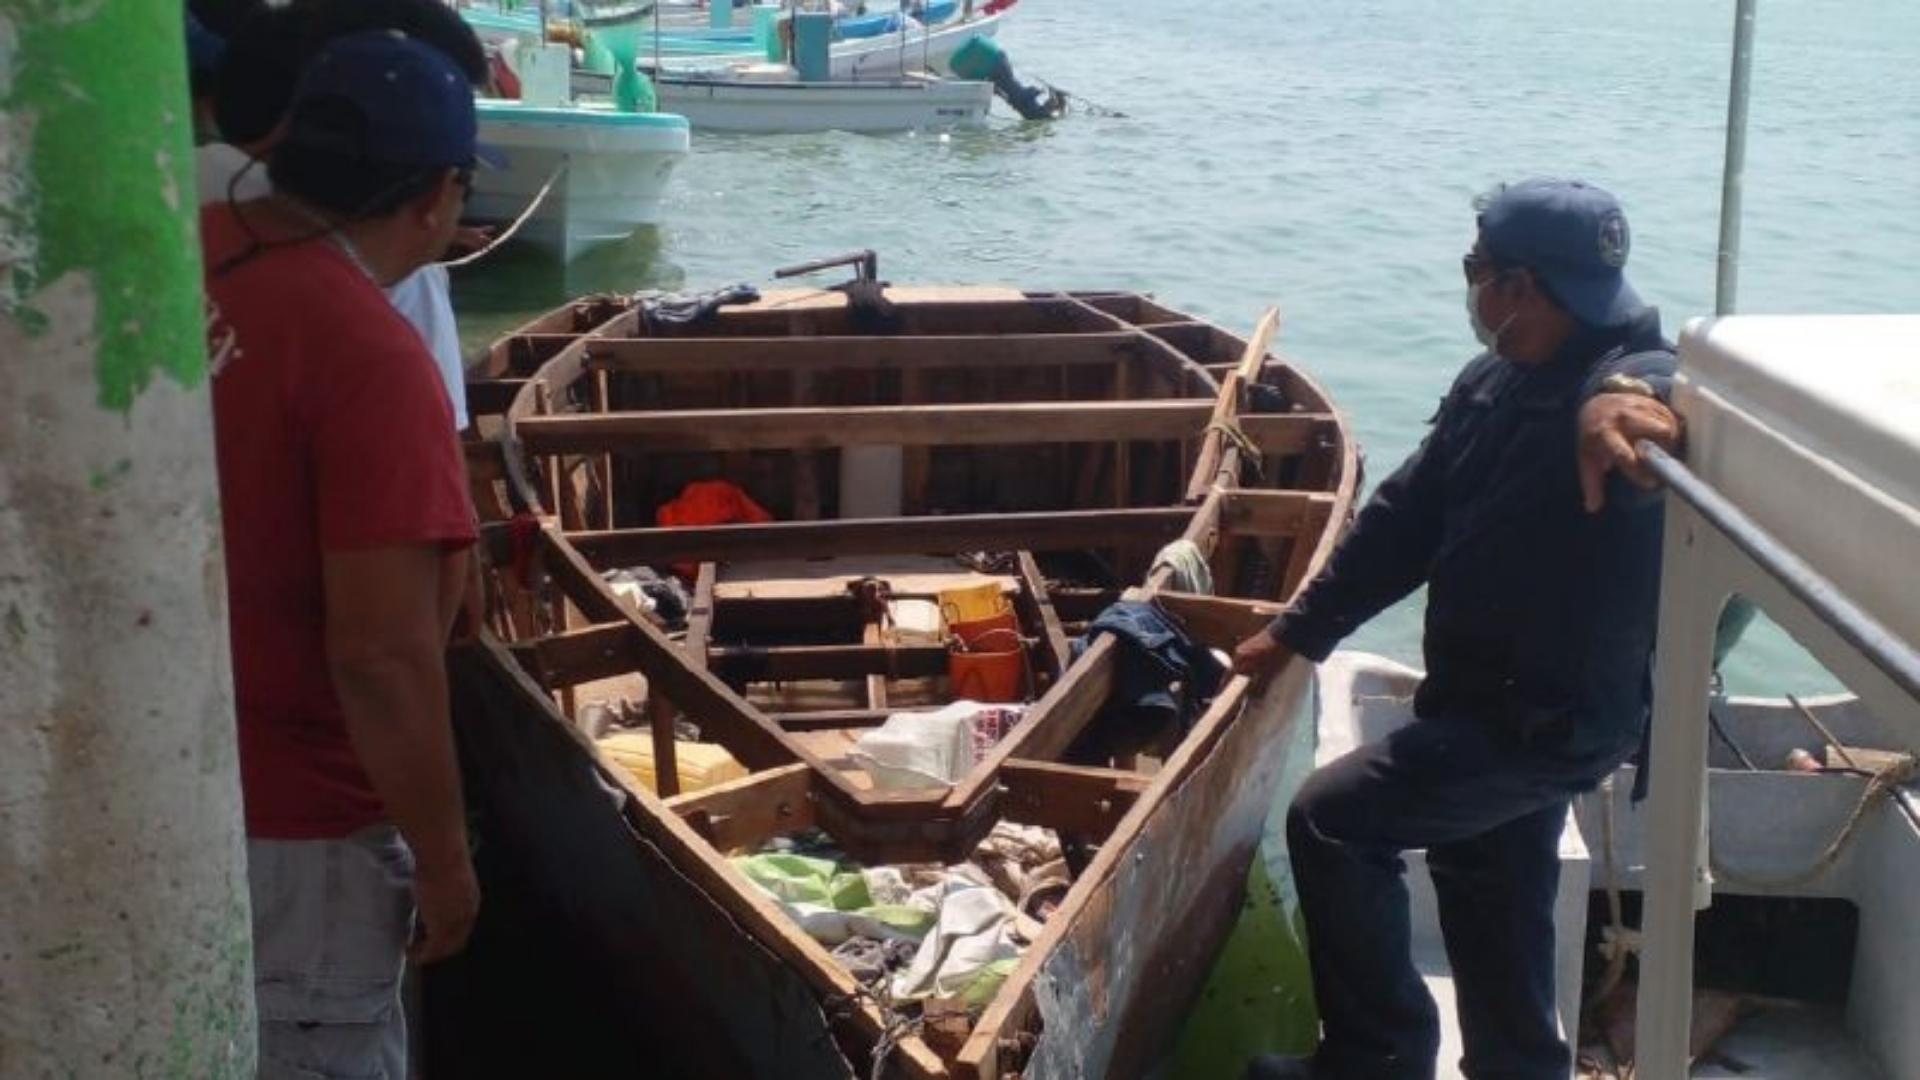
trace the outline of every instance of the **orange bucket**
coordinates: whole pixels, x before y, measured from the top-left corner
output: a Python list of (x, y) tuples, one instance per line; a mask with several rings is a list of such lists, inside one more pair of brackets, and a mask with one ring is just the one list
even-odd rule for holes
[[(978, 620), (951, 623), (948, 628), (950, 636), (957, 637), (969, 651), (980, 647), (980, 638), (1003, 630), (1017, 635), (1018, 625), (1015, 614), (1010, 610), (1000, 614)], [(995, 638), (1004, 645), (1006, 638)]]
[(950, 625), (988, 619), (1010, 611), (1010, 602), (997, 581), (990, 581), (978, 585), (942, 590), (938, 595), (939, 605), (943, 616)]
[[(1008, 627), (982, 631), (974, 643), (949, 648), (949, 679), (955, 697), (990, 703), (1020, 702), (1024, 697), (1026, 662), (1024, 647), (1017, 633)], [(1004, 647), (1009, 643), (1013, 644), (1011, 650)]]

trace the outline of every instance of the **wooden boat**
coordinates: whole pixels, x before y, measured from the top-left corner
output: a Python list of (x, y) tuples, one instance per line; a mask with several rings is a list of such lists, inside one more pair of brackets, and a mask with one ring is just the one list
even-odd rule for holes
[[(1249, 342), (1136, 294), (866, 287), (779, 295), (687, 325), (653, 322), (630, 298), (592, 297), (568, 305), (499, 340), (468, 396), (484, 438), (469, 445), (490, 584), (489, 630), (452, 652), (454, 711), (485, 904), (470, 952), (427, 973), (425, 1058), (429, 1075), (1029, 1078), (1140, 1075), (1167, 1046), (1238, 913), (1250, 862), (1301, 720), (1311, 670), (1301, 661), (1262, 681), (1230, 676), (1188, 730), (1137, 733), (1129, 749), (1084, 761), (1085, 733), (1102, 730), (1124, 648), (1102, 635), (1074, 661), (1068, 640), (1114, 599), (1151, 600), (1205, 645), (1228, 650), (1322, 564), (1350, 513), (1361, 471), (1350, 430), (1318, 384), (1268, 351), (1272, 312)], [(1089, 857), (997, 995), (958, 1029), (915, 1018), (861, 985), (730, 863), (726, 855), (817, 828), (855, 862), (959, 862), (1001, 820), (1045, 827), (1083, 846)], [(892, 712), (947, 701), (946, 648), (883, 644), (854, 584), (881, 578), (901, 597), (984, 576), (1007, 589), (1030, 649), (1032, 701), (1023, 720), (954, 785), (881, 791), (845, 754), (848, 741)], [(592, 696), (642, 675), (662, 793), (649, 791), (606, 757), (589, 732)], [(718, 475), (737, 483), (779, 519), (764, 523), (653, 528), (654, 509), (688, 479)], [(693, 563), (690, 618), (677, 640), (613, 592), (602, 570)], [(841, 510), (873, 495), (842, 483), (843, 458), (859, 447), (899, 448), (898, 514), (847, 520)], [(751, 770), (744, 778), (676, 794), (676, 714)], [(1206, 555), (1218, 595), (1176, 592), (1156, 550), (1184, 537)]]

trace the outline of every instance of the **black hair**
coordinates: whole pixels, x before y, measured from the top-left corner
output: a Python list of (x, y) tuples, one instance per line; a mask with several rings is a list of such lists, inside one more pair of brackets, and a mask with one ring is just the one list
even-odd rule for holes
[(272, 150), (267, 170), (274, 189), (350, 221), (383, 217), (430, 192), (445, 176), (447, 168), (374, 161), (364, 150), (367, 119), (356, 105), (341, 98), (322, 98), (301, 104), (289, 119), (287, 136)]
[(301, 69), (320, 48), (333, 39), (364, 31), (395, 30), (441, 51), (476, 85), (484, 84), (489, 73), (486, 54), (476, 34), (455, 10), (440, 0), (295, 0), (282, 7), (263, 7), (246, 19), (231, 39), (215, 90), (215, 120), (224, 139), (235, 144), (251, 144), (267, 137), (281, 121), (291, 102)]
[(473, 86), (483, 85), (489, 77), (488, 59), (478, 36), (454, 8), (442, 0), (295, 0), (294, 6), (306, 5), (310, 9), (300, 66), (328, 42), (340, 37), (368, 31), (393, 30), (430, 46), (447, 56)]
[(266, 138), (279, 123), (290, 102), (300, 65), (306, 8), (296, 5), (262, 8), (246, 19), (231, 38), (215, 82), (214, 117), (223, 140), (245, 146)]

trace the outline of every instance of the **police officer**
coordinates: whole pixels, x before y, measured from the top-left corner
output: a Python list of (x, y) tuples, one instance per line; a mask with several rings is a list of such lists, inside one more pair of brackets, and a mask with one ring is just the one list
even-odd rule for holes
[(1328, 565), (1277, 621), (1236, 649), (1236, 670), (1251, 674), (1297, 654), (1318, 662), (1359, 625), (1424, 584), (1428, 587), (1424, 647), (1428, 674), (1415, 695), (1416, 722), (1317, 771), (1288, 811), (1287, 837), (1306, 924), (1322, 1038), (1311, 1058), (1264, 1055), (1248, 1065), (1248, 1080), (1431, 1080), (1439, 1044), (1437, 1008), (1412, 965), (1401, 851), (1426, 848), (1455, 983), (1466, 1075), (1474, 1080), (1565, 1080), (1571, 1051), (1557, 1030), (1553, 973), (1557, 843), (1573, 794), (1592, 787), (1636, 750), (1646, 722), (1661, 543), (1661, 505), (1631, 445), (1638, 437), (1675, 447), (1680, 423), (1664, 404), (1675, 362), (1655, 312), (1626, 283), (1629, 227), (1614, 196), (1580, 181), (1531, 180), (1499, 188), (1479, 201), (1478, 239), (1464, 260), (1469, 320), (1485, 351), (1465, 367), (1443, 400), (1426, 439), (1369, 500)]

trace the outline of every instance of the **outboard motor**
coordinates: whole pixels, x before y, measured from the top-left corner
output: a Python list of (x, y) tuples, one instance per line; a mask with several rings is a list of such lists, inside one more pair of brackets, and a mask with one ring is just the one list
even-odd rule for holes
[(989, 81), (993, 86), (996, 94), (1024, 118), (1030, 120), (1044, 120), (1059, 117), (1066, 110), (1066, 96), (1043, 84), (1024, 83), (1014, 72), (1008, 54), (991, 38), (973, 36), (951, 55), (948, 65), (957, 77), (969, 80)]

